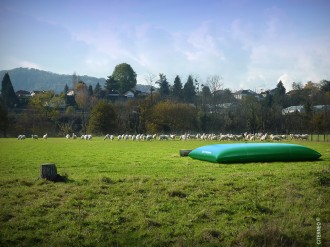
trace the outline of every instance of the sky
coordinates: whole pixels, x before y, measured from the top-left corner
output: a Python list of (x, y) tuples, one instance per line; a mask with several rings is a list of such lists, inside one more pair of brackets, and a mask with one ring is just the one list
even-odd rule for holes
[(0, 0), (0, 70), (7, 70), (19, 67), (35, 68), (61, 74), (69, 74), (86, 75), (106, 78), (111, 75), (116, 65), (127, 62), (137, 74), (138, 84), (147, 84), (146, 78), (154, 75), (158, 77), (159, 73), (165, 74), (171, 85), (177, 74), (185, 84), (188, 75), (193, 75), (202, 84), (206, 84), (208, 77), (215, 75), (222, 77), (223, 87), (233, 90), (248, 89), (260, 91), (275, 88), (280, 79), (283, 83), (286, 89), (290, 90), (293, 82), (300, 82), (304, 84), (308, 81), (318, 82), (323, 79), (330, 80), (330, 0), (147, 0)]

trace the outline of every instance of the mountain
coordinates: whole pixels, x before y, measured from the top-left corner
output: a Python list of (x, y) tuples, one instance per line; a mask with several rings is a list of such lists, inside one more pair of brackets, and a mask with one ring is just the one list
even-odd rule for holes
[[(9, 70), (0, 70), (0, 80), (4, 77), (5, 73), (9, 72), (8, 73), (15, 91), (22, 90), (30, 91), (37, 90), (53, 90), (57, 93), (62, 92), (66, 84), (71, 88), (73, 75), (58, 74), (46, 71), (36, 69), (32, 68), (16, 68)], [(103, 88), (106, 78), (98, 78), (85, 75), (83, 76), (77, 75), (79, 80), (84, 81), (88, 85), (92, 85), (93, 89), (98, 82)]]

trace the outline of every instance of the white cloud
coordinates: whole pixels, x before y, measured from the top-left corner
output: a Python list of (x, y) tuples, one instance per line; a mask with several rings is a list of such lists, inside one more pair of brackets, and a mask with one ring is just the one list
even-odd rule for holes
[(42, 69), (42, 66), (36, 63), (29, 61), (19, 61), (19, 63), (18, 63), (20, 67), (25, 67), (29, 68)]
[[(1, 68), (10, 69), (19, 67), (28, 68), (43, 69), (43, 68), (40, 64), (30, 61), (29, 61), (14, 57), (8, 57), (4, 59), (3, 58), (3, 62), (0, 62), (0, 66)], [(0, 61), (2, 61), (1, 59)]]

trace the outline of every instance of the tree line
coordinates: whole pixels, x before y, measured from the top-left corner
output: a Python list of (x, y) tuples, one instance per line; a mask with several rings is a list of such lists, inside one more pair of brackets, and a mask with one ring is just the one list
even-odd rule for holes
[[(144, 77), (150, 89), (147, 95), (138, 94), (134, 89), (136, 85), (136, 73), (129, 64), (124, 63), (116, 66), (112, 74), (107, 79), (104, 85), (97, 84), (94, 88), (82, 81), (74, 74), (72, 78), (72, 89), (74, 93), (70, 95), (68, 84), (61, 94), (56, 94), (52, 91), (40, 92), (32, 97), (22, 99), (17, 97), (14, 90), (8, 72), (3, 78), (2, 83), (0, 105), (0, 129), (3, 136), (15, 136), (19, 134), (40, 134), (47, 133), (51, 136), (64, 136), (69, 133), (83, 134), (90, 133), (95, 135), (133, 133), (194, 133), (198, 132), (211, 133), (241, 133), (245, 132), (300, 133), (330, 133), (330, 82), (326, 80), (316, 83), (310, 81), (305, 84), (293, 82), (293, 91), (287, 92), (281, 81), (277, 83), (275, 88), (261, 94), (248, 94), (238, 100), (230, 89), (223, 89), (222, 78), (217, 75), (210, 76), (202, 83), (197, 76), (189, 75), (185, 83), (178, 74), (171, 84), (164, 74), (155, 75), (151, 74)], [(281, 113), (284, 108), (296, 105), (304, 105), (304, 111), (287, 114)], [(135, 93), (135, 97), (128, 99), (122, 97), (129, 89)], [(316, 105), (328, 106), (317, 110)]]

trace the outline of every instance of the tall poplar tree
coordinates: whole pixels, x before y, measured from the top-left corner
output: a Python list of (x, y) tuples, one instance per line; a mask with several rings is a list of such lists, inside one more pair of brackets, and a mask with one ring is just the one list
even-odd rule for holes
[(4, 76), (2, 81), (1, 94), (4, 104), (6, 107), (11, 108), (17, 106), (19, 102), (17, 96), (14, 91), (10, 78), (8, 73), (7, 72)]
[(171, 93), (172, 94), (172, 98), (176, 101), (181, 102), (183, 99), (183, 92), (182, 83), (180, 77), (177, 75), (175, 78)]
[(196, 92), (194, 83), (193, 78), (191, 75), (189, 75), (187, 81), (184, 86), (183, 91), (184, 101), (187, 103), (194, 103), (195, 101), (196, 96)]
[(169, 96), (170, 91), (169, 86), (169, 84), (167, 80), (165, 75), (160, 73), (159, 75), (159, 79), (156, 83), (160, 85), (159, 91), (161, 98), (165, 98)]

